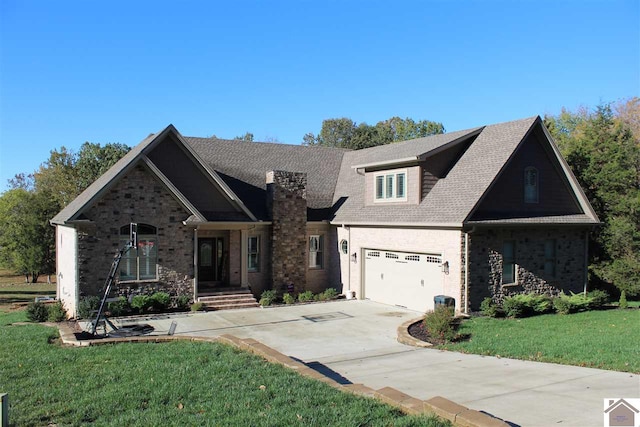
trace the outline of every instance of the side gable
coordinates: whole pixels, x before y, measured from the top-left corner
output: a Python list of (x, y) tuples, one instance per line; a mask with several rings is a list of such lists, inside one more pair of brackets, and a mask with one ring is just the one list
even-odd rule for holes
[[(465, 222), (471, 225), (486, 223), (511, 223), (515, 224), (530, 223), (585, 224), (598, 224), (599, 220), (575, 177), (545, 127), (539, 115), (526, 134), (512, 152), (499, 172), (470, 212)], [(535, 168), (538, 175), (538, 190), (539, 198), (537, 203), (525, 203), (524, 194), (525, 168)]]
[[(91, 208), (105, 192), (109, 191), (116, 183), (137, 165), (144, 162), (151, 172), (166, 185), (173, 195), (191, 215), (199, 221), (206, 221), (207, 217), (199, 209), (211, 207), (207, 197), (201, 197), (189, 185), (189, 181), (181, 178), (184, 174), (198, 181), (207, 181), (210, 189), (215, 187), (217, 196), (215, 200), (219, 202), (223, 201), (221, 209), (226, 212), (224, 219), (235, 220), (255, 220), (255, 218), (215, 172), (207, 169), (199, 158), (187, 147), (178, 131), (171, 124), (158, 134), (152, 134), (135, 147), (106, 172), (95, 181), (51, 220), (51, 224), (67, 224), (82, 219), (83, 212)], [(171, 161), (162, 160), (164, 155), (176, 155), (180, 167)], [(186, 195), (182, 193), (183, 189), (194, 199), (195, 203)], [(215, 212), (205, 210), (210, 216), (216, 216)], [(160, 166), (156, 165), (149, 156), (159, 162)], [(155, 150), (159, 147), (160, 155), (156, 155)]]
[(219, 220), (247, 220), (246, 214), (242, 212), (240, 208), (232, 202), (206, 171), (195, 161), (193, 157), (173, 135), (169, 135), (155, 146), (147, 155), (150, 160), (168, 179), (196, 208), (208, 221)]
[[(563, 172), (558, 160), (553, 153), (541, 129), (536, 127), (522, 142), (501, 173), (487, 192), (469, 219), (473, 221), (488, 219), (551, 216), (585, 214), (570, 186), (568, 178)], [(537, 185), (538, 201), (533, 203), (527, 203), (524, 196), (525, 180), (525, 172), (526, 168), (534, 168), (537, 174)]]

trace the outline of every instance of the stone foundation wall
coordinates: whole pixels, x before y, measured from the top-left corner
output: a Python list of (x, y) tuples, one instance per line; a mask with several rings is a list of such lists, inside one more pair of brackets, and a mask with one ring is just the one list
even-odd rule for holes
[(278, 171), (272, 171), (267, 173), (266, 179), (268, 196), (268, 208), (271, 215), (272, 223), (271, 256), (271, 275), (273, 289), (281, 293), (286, 292), (288, 285), (293, 284), (295, 293), (301, 292), (306, 289), (307, 250), (306, 231), (307, 206), (306, 193), (307, 178), (305, 173)]
[[(472, 310), (478, 310), (481, 302), (485, 297), (492, 297), (496, 302), (500, 302), (507, 296), (519, 293), (528, 293), (532, 292), (556, 295), (561, 292), (579, 292), (583, 290), (585, 278), (585, 230), (577, 227), (533, 228), (522, 229), (518, 228), (491, 230), (477, 230), (469, 235), (469, 298)], [(503, 243), (509, 240), (515, 242), (516, 283), (505, 284), (502, 277), (503, 257)], [(546, 240), (555, 240), (555, 276), (545, 276), (545, 244)]]
[(111, 267), (114, 255), (120, 247), (120, 228), (132, 222), (148, 224), (157, 227), (157, 280), (134, 281), (118, 283), (117, 292), (122, 295), (148, 293), (161, 290), (176, 295), (193, 295), (193, 231), (181, 223), (190, 215), (160, 181), (143, 164), (139, 164), (111, 188), (86, 212), (86, 216), (92, 223), (78, 227), (78, 262), (79, 286), (81, 295), (97, 295), (103, 287)]

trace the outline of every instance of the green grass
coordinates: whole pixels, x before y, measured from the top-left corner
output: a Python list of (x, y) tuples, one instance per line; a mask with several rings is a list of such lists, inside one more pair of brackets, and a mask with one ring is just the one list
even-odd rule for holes
[(591, 311), (567, 315), (553, 314), (520, 319), (498, 319), (483, 317), (464, 320), (459, 332), (471, 337), (466, 341), (441, 346), (447, 350), (478, 354), (589, 367), (627, 372), (640, 373), (640, 310), (636, 309), (626, 310), (613, 309), (600, 311)]
[(124, 344), (81, 348), (63, 347), (56, 344), (57, 330), (40, 325), (7, 325), (11, 322), (24, 321), (24, 311), (0, 314), (0, 340), (3, 350), (0, 354), (0, 390), (9, 393), (11, 425), (63, 425), (78, 426), (92, 423), (102, 426), (198, 425), (263, 426), (297, 425), (306, 426), (448, 426), (448, 422), (435, 418), (408, 416), (394, 408), (374, 400), (343, 393), (323, 383), (309, 379), (279, 365), (270, 364), (260, 358), (221, 344), (179, 341), (160, 344)]
[[(21, 303), (25, 303), (33, 301), (36, 296), (48, 296), (55, 297), (56, 293), (56, 283), (46, 284), (46, 276), (41, 276), (37, 283), (25, 283), (24, 276), (19, 276), (7, 270), (0, 270), (0, 306), (8, 304)], [(55, 279), (55, 274), (52, 278)]]

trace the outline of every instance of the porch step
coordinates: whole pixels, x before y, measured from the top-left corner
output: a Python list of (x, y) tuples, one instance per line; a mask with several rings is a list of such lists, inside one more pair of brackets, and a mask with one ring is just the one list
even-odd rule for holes
[(203, 303), (207, 310), (220, 310), (246, 308), (260, 307), (258, 303), (254, 297), (248, 289), (237, 289), (233, 290), (219, 290), (200, 294), (197, 301)]

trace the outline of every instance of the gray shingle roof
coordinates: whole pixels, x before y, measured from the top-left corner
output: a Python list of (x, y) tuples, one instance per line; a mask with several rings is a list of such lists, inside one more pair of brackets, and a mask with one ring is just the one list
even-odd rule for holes
[(328, 219), (328, 212), (332, 206), (333, 196), (343, 155), (348, 150), (323, 147), (315, 147), (268, 143), (249, 142), (208, 138), (185, 137), (184, 139), (205, 162), (220, 175), (234, 192), (259, 219), (266, 219), (266, 172), (273, 170), (307, 173), (307, 202), (311, 220)]
[[(338, 184), (334, 198), (335, 202), (342, 202), (333, 220), (336, 223), (370, 223), (444, 225), (459, 226), (463, 224), (509, 159), (539, 118), (533, 117), (484, 127), (477, 137), (445, 177), (440, 179), (418, 205), (365, 205), (364, 197), (365, 187), (365, 177), (353, 171), (353, 166), (365, 163), (379, 161), (388, 155), (400, 159), (438, 148), (460, 138), (474, 135), (479, 128), (420, 139), (366, 150), (356, 151), (345, 154)], [(584, 215), (579, 218), (564, 219), (575, 223), (594, 222), (593, 218)], [(540, 217), (530, 222), (544, 222)], [(526, 222), (520, 218), (517, 223)]]
[[(487, 190), (498, 176), (527, 134), (536, 126), (543, 126), (539, 116), (525, 119), (354, 151), (323, 147), (311, 147), (280, 144), (247, 142), (214, 138), (180, 137), (193, 151), (198, 158), (218, 175), (253, 214), (258, 219), (267, 219), (266, 204), (266, 171), (277, 170), (307, 173), (308, 220), (321, 220), (330, 219), (337, 224), (410, 224), (459, 226), (465, 223)], [(422, 158), (459, 142), (471, 141), (475, 139), (445, 176), (438, 181), (418, 205), (364, 205), (365, 177), (354, 170), (355, 166)], [(94, 200), (147, 150), (167, 132), (179, 133), (171, 125), (157, 135), (151, 135), (134, 148), (55, 217), (51, 223), (63, 223), (72, 219)], [(566, 171), (576, 186), (586, 214), (557, 217), (520, 218), (497, 222), (518, 224), (529, 223), (567, 224), (596, 223), (599, 222), (567, 167)]]

